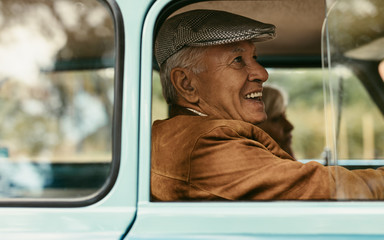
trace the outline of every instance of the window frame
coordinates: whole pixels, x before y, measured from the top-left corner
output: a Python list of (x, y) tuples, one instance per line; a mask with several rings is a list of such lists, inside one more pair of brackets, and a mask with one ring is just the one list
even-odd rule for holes
[(105, 197), (112, 189), (117, 179), (119, 172), (121, 157), (122, 116), (123, 92), (124, 57), (125, 43), (123, 18), (119, 7), (115, 0), (98, 0), (100, 4), (105, 6), (113, 19), (114, 31), (115, 60), (114, 73), (114, 100), (112, 126), (112, 159), (110, 167), (110, 172), (103, 186), (92, 194), (82, 197), (77, 198), (73, 197), (63, 198), (0, 198), (0, 207), (43, 207), (47, 208), (64, 207), (84, 207), (96, 203)]
[(152, 71), (154, 31), (158, 17), (163, 17), (164, 12), (186, 4), (188, 1), (157, 0), (149, 10), (144, 22), (144, 26), (142, 34), (142, 52), (140, 76), (140, 99), (139, 154), (140, 158), (137, 214), (134, 226), (129, 230), (128, 237), (151, 239), (244, 239), (253, 238), (270, 239), (375, 239), (379, 236), (384, 236), (384, 229), (380, 227), (384, 217), (384, 201), (320, 201), (260, 201), (246, 202), (242, 201), (224, 202), (151, 202), (150, 198), (151, 122)]
[[(141, 63), (142, 67), (141, 72), (141, 94), (141, 111), (140, 116), (141, 120), (140, 131), (140, 146), (142, 146), (140, 149), (141, 162), (139, 170), (139, 204), (150, 205), (156, 205), (160, 203), (150, 201), (150, 168), (151, 134), (151, 118), (152, 114), (151, 104), (149, 104), (152, 94), (152, 63), (156, 62), (153, 55), (153, 43), (157, 30), (168, 15), (172, 14), (176, 10), (187, 5), (199, 2), (203, 2), (205, 0), (189, 1), (184, 0), (175, 2), (171, 0), (159, 1), (155, 3), (149, 11), (145, 21), (144, 26), (142, 45), (142, 59)], [(317, 57), (310, 56), (302, 61), (303, 65), (302, 67), (321, 67), (323, 61)], [(290, 57), (281, 59), (281, 64), (287, 64), (286, 67), (292, 67), (289, 63)], [(325, 160), (317, 160), (324, 165), (333, 165), (332, 162), (327, 163)], [(260, 62), (265, 61), (267, 64), (271, 59), (260, 57)], [(343, 160), (341, 163), (347, 167), (350, 165)], [(272, 201), (281, 203), (285, 201), (274, 200)], [(366, 166), (361, 163), (358, 163), (357, 166)], [(258, 200), (251, 203), (253, 204), (257, 204)], [(345, 201), (349, 203), (354, 201)], [(195, 204), (203, 204), (201, 203), (192, 203)], [(356, 167), (354, 164), (352, 167)]]

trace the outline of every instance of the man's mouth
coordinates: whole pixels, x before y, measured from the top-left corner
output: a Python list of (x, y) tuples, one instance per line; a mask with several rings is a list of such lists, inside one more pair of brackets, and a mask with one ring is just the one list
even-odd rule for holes
[(244, 97), (247, 99), (254, 99), (260, 101), (262, 100), (262, 92), (253, 92), (248, 94)]

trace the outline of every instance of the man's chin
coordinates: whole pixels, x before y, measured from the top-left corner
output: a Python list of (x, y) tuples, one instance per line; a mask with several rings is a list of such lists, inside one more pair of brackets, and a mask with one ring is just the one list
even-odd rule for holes
[(247, 119), (244, 119), (244, 121), (251, 123), (255, 125), (259, 124), (267, 120), (267, 116), (264, 112), (264, 114), (261, 114), (257, 116)]

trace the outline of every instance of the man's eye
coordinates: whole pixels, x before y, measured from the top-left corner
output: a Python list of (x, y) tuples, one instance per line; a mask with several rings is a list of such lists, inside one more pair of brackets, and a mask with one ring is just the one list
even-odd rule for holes
[(233, 61), (233, 62), (238, 63), (242, 62), (242, 58), (243, 57), (240, 56), (236, 57)]

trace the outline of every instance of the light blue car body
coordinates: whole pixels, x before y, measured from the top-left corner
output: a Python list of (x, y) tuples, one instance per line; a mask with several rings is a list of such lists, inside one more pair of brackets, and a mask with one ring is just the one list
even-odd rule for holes
[(105, 197), (93, 204), (81, 207), (0, 207), (0, 239), (83, 239), (122, 239), (143, 240), (155, 239), (159, 240), (172, 239), (240, 240), (257, 239), (384, 239), (384, 202), (366, 202), (352, 201), (348, 202), (284, 201), (244, 202), (150, 202), (150, 152), (152, 49), (154, 24), (160, 12), (170, 1), (166, 0), (153, 1), (147, 0), (134, 1), (128, 0), (116, 0), (122, 15), (125, 35), (123, 107), (121, 142), (121, 159), (118, 175), (113, 187)]

